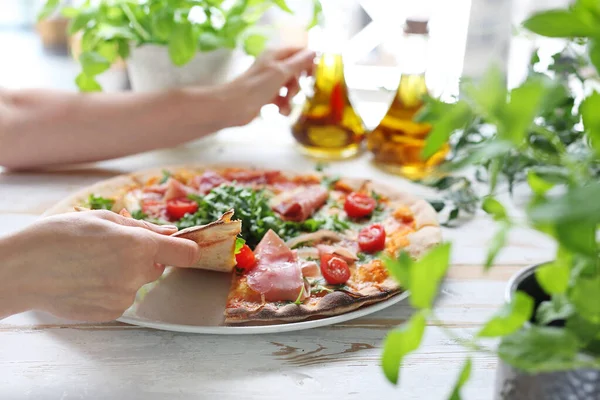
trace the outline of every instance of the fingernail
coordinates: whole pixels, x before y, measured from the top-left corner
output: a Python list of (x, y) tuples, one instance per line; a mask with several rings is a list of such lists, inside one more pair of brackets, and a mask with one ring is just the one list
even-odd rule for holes
[(178, 230), (178, 228), (176, 226), (172, 225), (161, 225), (161, 228), (167, 230)]

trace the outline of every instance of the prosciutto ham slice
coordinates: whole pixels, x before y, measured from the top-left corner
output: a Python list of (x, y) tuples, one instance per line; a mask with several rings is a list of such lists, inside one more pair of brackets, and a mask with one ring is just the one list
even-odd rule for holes
[(257, 292), (261, 293), (267, 301), (296, 301), (298, 298), (303, 299), (307, 297), (302, 271), (302, 267), (300, 263), (296, 261), (294, 253), (288, 248), (280, 237), (274, 231), (269, 230), (258, 245), (254, 251), (255, 256), (257, 259), (257, 265), (247, 275), (247, 282), (250, 288)]
[(228, 181), (216, 172), (210, 170), (206, 170), (201, 176), (194, 177), (191, 184), (201, 193), (204, 194), (208, 193), (209, 191), (223, 183)]
[(164, 201), (166, 201), (183, 197), (187, 197), (188, 194), (195, 192), (193, 188), (189, 187), (177, 180), (170, 177), (166, 184), (167, 188), (164, 195)]
[(283, 219), (288, 221), (301, 222), (307, 219), (327, 201), (328, 196), (328, 192), (325, 187), (318, 185), (313, 185), (306, 188), (303, 188), (273, 207), (273, 210), (280, 214)]

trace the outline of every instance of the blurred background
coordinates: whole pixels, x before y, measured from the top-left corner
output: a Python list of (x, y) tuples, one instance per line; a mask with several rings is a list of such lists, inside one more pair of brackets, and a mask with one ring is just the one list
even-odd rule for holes
[[(405, 17), (412, 15), (422, 15), (430, 20), (430, 56), (428, 76), (429, 86), (435, 95), (452, 96), (457, 94), (460, 76), (478, 77), (491, 62), (497, 63), (506, 74), (509, 86), (514, 86), (525, 76), (530, 55), (534, 48), (546, 45), (552, 47), (552, 43), (543, 43), (519, 33), (519, 23), (534, 10), (556, 7), (566, 4), (566, 0), (434, 0), (427, 1), (373, 0), (323, 0), (337, 3), (336, 18), (345, 31), (345, 39), (341, 50), (344, 56), (346, 76), (352, 99), (368, 126), (377, 122), (386, 110), (399, 80), (398, 66), (402, 61), (402, 55), (397, 53), (397, 43)], [(37, 87), (77, 91), (74, 79), (80, 68), (72, 55), (77, 52), (77, 41), (67, 37), (65, 31), (68, 21), (59, 16), (37, 23), (36, 15), (44, 2), (39, 0), (0, 0), (0, 87), (19, 89)], [(296, 12), (294, 16), (272, 9), (260, 23), (269, 26), (270, 45), (300, 43), (315, 47), (319, 42), (319, 28), (314, 28), (308, 33), (303, 29), (312, 12), (312, 2), (305, 0), (287, 0), (288, 5)], [(99, 78), (105, 91), (129, 90), (130, 86), (126, 63), (118, 63)], [(236, 56), (232, 74), (240, 73), (252, 60), (240, 51)], [(61, 3), (77, 5), (78, 1), (73, 0)]]

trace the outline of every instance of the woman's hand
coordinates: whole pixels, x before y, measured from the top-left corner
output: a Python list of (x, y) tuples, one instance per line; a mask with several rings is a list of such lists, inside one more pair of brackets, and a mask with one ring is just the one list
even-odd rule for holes
[[(300, 48), (283, 48), (277, 50), (267, 51), (242, 75), (223, 87), (226, 97), (232, 98), (231, 105), (234, 110), (232, 125), (245, 125), (254, 119), (259, 113), (262, 106), (273, 103), (278, 106), (281, 113), (288, 116), (291, 110), (290, 102), (299, 90), (298, 78), (304, 73), (312, 74), (315, 52)], [(286, 88), (285, 96), (280, 95), (280, 88)]]
[(0, 317), (30, 309), (40, 309), (65, 318), (90, 321), (108, 321), (119, 317), (133, 303), (137, 291), (142, 285), (156, 280), (162, 275), (165, 265), (184, 267), (192, 265), (198, 258), (198, 247), (194, 241), (167, 236), (177, 231), (175, 227), (165, 227), (123, 217), (108, 211), (88, 211), (46, 218), (18, 233), (0, 240), (0, 288)]

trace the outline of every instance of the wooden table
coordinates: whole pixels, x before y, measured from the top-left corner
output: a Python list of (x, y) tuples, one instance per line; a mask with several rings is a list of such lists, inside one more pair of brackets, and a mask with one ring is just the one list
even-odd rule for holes
[[(478, 216), (458, 229), (444, 229), (445, 238), (454, 242), (453, 263), (437, 302), (437, 311), (444, 327), (430, 325), (421, 350), (409, 358), (401, 375), (402, 385), (397, 389), (385, 380), (380, 367), (381, 344), (385, 334), (412, 314), (407, 301), (375, 314), (334, 326), (291, 333), (233, 337), (185, 334), (152, 330), (119, 323), (89, 324), (62, 320), (37, 312), (28, 312), (0, 321), (0, 399), (7, 399), (287, 399), (445, 399), (467, 351), (443, 334), (442, 327), (460, 335), (471, 335), (502, 301), (507, 279), (524, 266), (549, 259), (553, 245), (527, 231), (513, 231), (508, 246), (498, 257), (498, 266), (485, 275), (480, 267), (488, 243), (495, 230), (492, 222), (484, 216)], [(315, 163), (298, 154), (286, 129), (285, 120), (275, 119), (268, 122), (258, 120), (249, 127), (227, 131), (184, 147), (154, 152), (96, 164), (78, 169), (44, 173), (0, 173), (0, 235), (33, 222), (44, 210), (76, 189), (121, 173), (155, 166), (193, 162), (235, 162), (275, 168), (313, 170)], [(465, 390), (466, 399), (484, 400), (492, 398), (496, 358), (487, 354), (475, 354), (472, 378)], [(366, 155), (353, 160), (330, 164), (328, 172), (381, 179), (426, 196), (427, 190), (374, 169)]]

